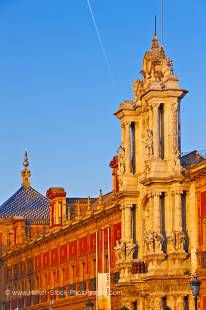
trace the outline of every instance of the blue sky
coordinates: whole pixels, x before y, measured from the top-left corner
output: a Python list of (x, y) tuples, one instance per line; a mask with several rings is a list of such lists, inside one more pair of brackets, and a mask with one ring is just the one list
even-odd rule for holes
[[(0, 154), (1, 188), (0, 201), (7, 199), (21, 184), (20, 172), (22, 168), (22, 159), (25, 148), (29, 151), (32, 186), (43, 193), (51, 186), (63, 186), (70, 196), (79, 196), (98, 195), (98, 191), (101, 187), (104, 193), (111, 190), (111, 172), (108, 166), (110, 160), (116, 152), (120, 142), (119, 124), (113, 115), (122, 101), (132, 97), (132, 81), (138, 77), (145, 51), (150, 47), (154, 29), (154, 15), (160, 15), (160, 0), (139, 1), (135, 0), (90, 0), (111, 67), (113, 82), (98, 42), (90, 16), (86, 0), (0, 0), (0, 132), (1, 150)], [(206, 149), (205, 132), (206, 99), (204, 93), (206, 85), (206, 30), (206, 0), (166, 0), (165, 17), (165, 48), (168, 56), (173, 59), (175, 71), (179, 77), (182, 86), (191, 91), (183, 101), (182, 116), (182, 147), (185, 152), (194, 149)]]

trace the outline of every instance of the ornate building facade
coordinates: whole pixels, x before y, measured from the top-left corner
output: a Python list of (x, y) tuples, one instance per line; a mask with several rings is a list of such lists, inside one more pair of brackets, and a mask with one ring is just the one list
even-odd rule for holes
[[(180, 310), (193, 309), (194, 303), (190, 286), (191, 275), (197, 273), (201, 280), (201, 288), (198, 309), (206, 309), (206, 158), (196, 151), (181, 156), (181, 132), (180, 111), (181, 101), (188, 91), (181, 88), (177, 77), (174, 73), (172, 60), (166, 56), (155, 34), (151, 48), (144, 56), (141, 80), (135, 80), (133, 85), (134, 99), (123, 101), (115, 114), (121, 125), (121, 144), (117, 154), (109, 164), (112, 169), (113, 187), (112, 192), (95, 198), (67, 198), (64, 189), (55, 187), (49, 189), (45, 198), (30, 186), (30, 174), (27, 155), (25, 156), (22, 187), (7, 201), (0, 207), (1, 275), (1, 309), (86, 309), (87, 300), (92, 300), (95, 310), (95, 296), (86, 294), (74, 294), (74, 292), (96, 291), (96, 270), (103, 271), (111, 270), (112, 292), (122, 292), (112, 296), (111, 309), (118, 310), (122, 308), (130, 310), (159, 310), (163, 309)], [(27, 296), (12, 294), (16, 291), (48, 292), (53, 290), (60, 294), (31, 294)], [(98, 247), (98, 260), (95, 253)]]

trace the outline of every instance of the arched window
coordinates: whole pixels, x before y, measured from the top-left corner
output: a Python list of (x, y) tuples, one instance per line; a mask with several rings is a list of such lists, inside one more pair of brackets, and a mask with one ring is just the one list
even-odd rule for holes
[(162, 159), (164, 159), (164, 106), (162, 103), (159, 107), (158, 111), (159, 125), (159, 157)]

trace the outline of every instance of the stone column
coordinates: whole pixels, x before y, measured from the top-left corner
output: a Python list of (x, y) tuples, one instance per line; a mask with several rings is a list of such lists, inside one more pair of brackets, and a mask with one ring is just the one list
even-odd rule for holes
[(147, 216), (148, 214), (148, 227), (149, 231), (152, 231), (153, 229), (153, 222), (154, 216), (153, 201), (153, 194), (151, 193), (149, 193), (148, 198), (149, 198), (148, 207), (149, 208), (148, 212)]
[(132, 205), (125, 205), (124, 208), (124, 232), (125, 240), (123, 241), (127, 242), (130, 242), (132, 238), (132, 216), (131, 211)]
[(182, 191), (175, 191), (175, 219), (174, 230), (180, 232), (182, 231), (182, 203), (181, 199)]
[[(189, 310), (193, 310), (195, 306), (194, 301), (194, 297), (191, 295), (189, 295)], [(203, 308), (203, 310), (204, 310), (204, 309)]]
[(125, 151), (125, 163), (126, 173), (130, 173), (131, 171), (131, 161), (130, 152), (131, 148), (130, 141), (130, 122), (126, 122), (125, 125), (125, 145), (124, 143)]
[(160, 213), (160, 198), (161, 192), (157, 192), (153, 193), (153, 224), (154, 222), (153, 226), (154, 232), (159, 233), (160, 233), (161, 229), (160, 224), (161, 226)]
[(53, 223), (54, 211), (54, 204), (55, 203), (51, 202), (50, 207), (50, 225), (51, 227)]
[(125, 238), (125, 208), (122, 204), (120, 208), (121, 212), (121, 239), (124, 240)]
[(153, 107), (153, 146), (154, 154), (154, 158), (159, 158), (159, 114), (158, 112), (159, 104), (155, 104)]
[(66, 207), (67, 209), (66, 205), (66, 201), (65, 198), (62, 202), (62, 224), (64, 225), (65, 224), (67, 219), (66, 216)]
[(167, 306), (171, 309), (175, 309), (175, 301), (174, 296), (167, 296)]
[(150, 297), (148, 296), (146, 296), (143, 301), (143, 310), (150, 310), (151, 309), (150, 306)]
[(162, 310), (162, 298), (160, 297), (156, 297), (154, 300), (153, 309), (156, 310)]
[(184, 310), (185, 308), (184, 300), (184, 296), (179, 296), (178, 298), (177, 296), (176, 306), (176, 310)]

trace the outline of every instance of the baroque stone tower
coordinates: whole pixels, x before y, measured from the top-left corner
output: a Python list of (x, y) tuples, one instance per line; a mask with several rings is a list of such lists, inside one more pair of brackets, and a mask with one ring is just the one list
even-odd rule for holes
[[(172, 60), (165, 55), (164, 47), (160, 46), (156, 35), (154, 35), (151, 48), (145, 55), (141, 72), (143, 78), (134, 81), (133, 88), (134, 98), (123, 102), (115, 114), (120, 121), (122, 132), (122, 140), (118, 153), (118, 180), (119, 184), (118, 201), (122, 214), (122, 238), (116, 245), (116, 250), (120, 275), (120, 283), (134, 283), (137, 278), (132, 272), (134, 263), (143, 262), (147, 271), (144, 277), (150, 277), (161, 284), (162, 289), (161, 296), (150, 298), (150, 304), (156, 302), (156, 307), (150, 305), (144, 309), (161, 309), (162, 299), (167, 294), (164, 290), (164, 280), (159, 281), (163, 275), (171, 280), (170, 285), (175, 286), (180, 276), (184, 284), (184, 296), (177, 296), (174, 300), (183, 306), (185, 296), (189, 294), (188, 287), (188, 274), (191, 270), (189, 255), (191, 248), (188, 235), (191, 229), (188, 218), (191, 206), (189, 206), (189, 189), (190, 185), (185, 175), (185, 170), (181, 165), (181, 145), (180, 108), (181, 100), (188, 91), (180, 87), (178, 78), (174, 73)], [(169, 295), (166, 303), (171, 306), (174, 301), (169, 301)], [(152, 287), (147, 287), (152, 297)], [(133, 309), (126, 301), (125, 304), (129, 309)], [(144, 285), (149, 285), (145, 279)], [(185, 309), (180, 307), (177, 309)]]

